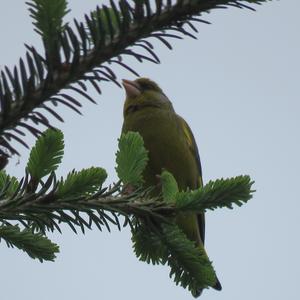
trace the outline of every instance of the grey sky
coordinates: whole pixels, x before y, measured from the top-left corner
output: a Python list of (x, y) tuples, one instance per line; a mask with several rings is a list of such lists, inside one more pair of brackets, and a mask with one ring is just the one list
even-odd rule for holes
[[(203, 16), (206, 20), (212, 21), (212, 25), (199, 24), (198, 40), (173, 41), (174, 50), (170, 51), (160, 45), (155, 49), (162, 61), (162, 65), (130, 63), (142, 75), (156, 80), (173, 102), (176, 111), (189, 122), (197, 141), (201, 157), (205, 183), (211, 179), (248, 174), (255, 180), (256, 195), (247, 205), (231, 210), (224, 209), (207, 213), (207, 249), (223, 286), (223, 292), (208, 290), (204, 292), (203, 299), (251, 300), (256, 299), (298, 299), (299, 261), (300, 246), (299, 239), (299, 188), (300, 151), (299, 134), (300, 122), (299, 85), (300, 65), (299, 16), (300, 4), (298, 0), (272, 1), (257, 7), (257, 12), (232, 8), (215, 11)], [(192, 298), (188, 292), (177, 286), (168, 278), (168, 268), (148, 265), (137, 260), (132, 251), (129, 230), (110, 233), (95, 230), (76, 236), (66, 227), (62, 236), (57, 233), (49, 236), (59, 244), (61, 252), (54, 263), (39, 263), (18, 250), (7, 249), (5, 244), (1, 243), (1, 300), (27, 299), (38, 300), (67, 299), (164, 299), (183, 300)], [(114, 155), (122, 121), (122, 106), (125, 92), (111, 84), (104, 84), (101, 98), (92, 93), (98, 99), (98, 105), (84, 104), (84, 118), (64, 108), (59, 109), (64, 114), (65, 123), (56, 125), (64, 131), (66, 147), (65, 156), (59, 174), (64, 175), (70, 170), (93, 166), (103, 166), (110, 174), (109, 183), (116, 179), (114, 168)], [(13, 1), (1, 0), (0, 23), (2, 41), (0, 65), (13, 65), (24, 53), (24, 42), (39, 46), (39, 37), (33, 32), (24, 1)], [(102, 1), (79, 1), (71, 0), (69, 5), (72, 10), (70, 17), (80, 18)], [(19, 146), (22, 156), (17, 166), (17, 158), (9, 164), (8, 172), (21, 177), (29, 152)], [(134, 79), (132, 75), (114, 67), (120, 78)], [(34, 139), (28, 135), (27, 140), (33, 143)]]

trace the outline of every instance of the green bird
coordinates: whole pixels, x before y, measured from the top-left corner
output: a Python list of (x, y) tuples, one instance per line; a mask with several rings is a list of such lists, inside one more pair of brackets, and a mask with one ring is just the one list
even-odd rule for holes
[[(145, 147), (149, 152), (149, 161), (143, 174), (145, 182), (145, 186), (157, 186), (158, 181), (158, 177), (164, 169), (172, 173), (178, 184), (179, 190), (196, 189), (202, 186), (202, 173), (200, 159), (196, 142), (192, 132), (185, 120), (176, 113), (171, 102), (158, 85), (148, 78), (139, 78), (134, 81), (127, 80), (123, 80), (123, 85), (126, 92), (126, 98), (123, 111), (124, 121), (122, 129), (123, 134), (129, 131), (138, 132), (143, 138)], [(176, 219), (176, 222), (190, 240), (195, 241), (195, 245), (204, 245), (205, 235), (205, 219), (204, 214), (187, 213), (179, 215)], [(221, 285), (218, 280), (214, 289), (221, 290)], [(199, 290), (196, 296), (200, 296), (203, 290)], [(157, 188), (157, 193), (159, 192), (159, 188)]]

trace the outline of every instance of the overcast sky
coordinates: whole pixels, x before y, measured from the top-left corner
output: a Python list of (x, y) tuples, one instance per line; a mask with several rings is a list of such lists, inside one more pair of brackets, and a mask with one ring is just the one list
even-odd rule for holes
[[(148, 63), (140, 64), (130, 60), (130, 65), (141, 74), (157, 81), (172, 101), (177, 112), (187, 120), (193, 131), (199, 147), (205, 183), (211, 179), (248, 174), (254, 179), (256, 192), (252, 200), (241, 208), (223, 209), (207, 213), (206, 242), (208, 252), (223, 286), (223, 291), (205, 290), (202, 299), (250, 300), (254, 299), (291, 300), (299, 299), (298, 282), (300, 277), (299, 264), (300, 245), (299, 238), (299, 191), (300, 150), (299, 135), (300, 121), (299, 86), (300, 64), (299, 16), (300, 4), (297, 0), (271, 1), (258, 7), (256, 12), (234, 8), (214, 11), (203, 17), (213, 25), (199, 24), (198, 41), (187, 39), (173, 42), (174, 50), (170, 51), (157, 43), (156, 52), (162, 60), (161, 66)], [(102, 233), (95, 229), (84, 234), (75, 235), (66, 227), (62, 235), (55, 233), (49, 236), (60, 245), (60, 252), (55, 262), (41, 263), (28, 257), (24, 252), (7, 248), (5, 243), (1, 243), (1, 300), (25, 299), (38, 300), (69, 299), (127, 299), (138, 300), (167, 299), (178, 300), (193, 299), (190, 294), (169, 279), (167, 267), (150, 266), (137, 260), (132, 251), (129, 229)], [(57, 174), (65, 176), (69, 170), (101, 165), (109, 172), (108, 184), (116, 179), (114, 162), (117, 143), (122, 123), (122, 110), (124, 91), (111, 84), (102, 83), (103, 95), (99, 97), (92, 90), (91, 95), (97, 98), (98, 106), (85, 102), (82, 117), (62, 107), (59, 110), (65, 118), (65, 124), (53, 123), (64, 131), (66, 147), (64, 161)], [(41, 46), (39, 38), (33, 31), (24, 1), (14, 1), (2, 0), (0, 12), (1, 43), (0, 52), (0, 65), (14, 65), (25, 52), (24, 43)], [(82, 21), (83, 15), (102, 2), (93, 0), (77, 1), (73, 0), (68, 2), (72, 10), (68, 19), (75, 17)], [(29, 152), (18, 145), (22, 155), (19, 161), (13, 158), (7, 170), (10, 174), (22, 177)], [(133, 75), (114, 67), (119, 78), (134, 79)], [(29, 136), (25, 138), (32, 146), (34, 139)]]

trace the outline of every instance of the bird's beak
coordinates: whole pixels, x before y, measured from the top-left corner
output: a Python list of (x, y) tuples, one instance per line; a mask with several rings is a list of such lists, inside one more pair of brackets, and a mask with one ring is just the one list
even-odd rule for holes
[(130, 80), (123, 79), (122, 82), (123, 85), (126, 92), (127, 97), (136, 97), (140, 95), (141, 93), (140, 87), (139, 84), (134, 81), (130, 81)]

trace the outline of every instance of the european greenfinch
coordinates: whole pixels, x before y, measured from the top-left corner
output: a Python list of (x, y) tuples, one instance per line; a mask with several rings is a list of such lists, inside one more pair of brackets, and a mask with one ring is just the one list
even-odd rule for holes
[[(159, 176), (164, 169), (172, 173), (177, 182), (179, 190), (196, 189), (202, 186), (202, 174), (199, 154), (197, 146), (192, 132), (185, 120), (176, 113), (171, 102), (158, 85), (148, 78), (139, 78), (133, 81), (127, 80), (123, 80), (123, 85), (126, 92), (126, 98), (123, 111), (124, 121), (122, 129), (123, 134), (129, 131), (138, 132), (143, 138), (145, 147), (149, 152), (149, 161), (143, 174), (146, 187), (157, 186)], [(205, 222), (204, 213), (200, 214), (190, 213), (182, 213), (176, 217), (176, 222), (190, 240), (194, 241), (196, 245), (204, 245), (205, 233)], [(214, 289), (221, 290), (221, 286), (218, 279)], [(200, 289), (195, 296), (200, 296), (202, 291)]]

